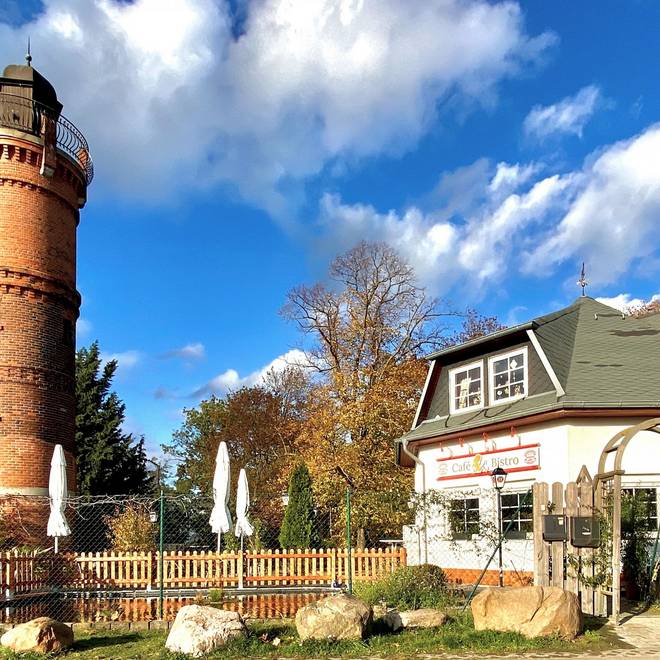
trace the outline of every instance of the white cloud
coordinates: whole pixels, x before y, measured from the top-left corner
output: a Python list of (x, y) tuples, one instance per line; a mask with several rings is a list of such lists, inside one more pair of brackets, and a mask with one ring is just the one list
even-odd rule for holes
[(297, 349), (293, 349), (276, 358), (263, 367), (242, 377), (235, 369), (228, 369), (212, 379), (207, 383), (193, 392), (192, 396), (197, 398), (211, 394), (220, 394), (243, 387), (253, 386), (263, 382), (267, 374), (271, 371), (282, 371), (290, 366), (304, 366), (309, 363), (303, 351)]
[[(423, 210), (417, 206), (382, 213), (369, 204), (345, 204), (338, 195), (326, 195), (321, 199), (318, 244), (328, 258), (351, 247), (360, 240), (382, 240), (396, 248), (415, 268), (421, 280), (436, 293), (444, 294), (457, 285), (455, 294), (475, 300), (507, 278), (524, 276), (550, 276), (561, 265), (584, 260), (588, 267), (588, 277), (593, 286), (613, 283), (641, 260), (658, 257), (657, 236), (660, 214), (660, 123), (629, 140), (611, 145), (591, 155), (581, 169), (562, 173), (539, 175), (547, 167), (537, 164), (499, 164), (495, 167), (481, 160), (462, 170), (457, 178), (453, 173), (442, 175), (441, 181), (464, 181), (466, 193), (459, 206), (452, 200), (461, 199), (460, 188), (453, 185), (450, 197), (431, 197), (437, 206)], [(475, 189), (480, 182), (481, 193)]]
[[(509, 269), (510, 256), (520, 250), (521, 244), (516, 238), (545, 215), (563, 192), (566, 184), (559, 176), (551, 176), (537, 182), (526, 192), (501, 195), (501, 180), (502, 164), (499, 164), (490, 182), (485, 182), (485, 197), (481, 205), (465, 218), (447, 220), (442, 208), (426, 213), (413, 206), (400, 213), (393, 211), (383, 214), (368, 205), (345, 205), (338, 196), (325, 195), (321, 203), (320, 221), (322, 237), (321, 242), (329, 254), (344, 251), (362, 239), (384, 241), (393, 246), (409, 263), (413, 264), (420, 279), (436, 293), (445, 293), (457, 283), (472, 291), (472, 295), (476, 295), (484, 283), (493, 283)], [(492, 183), (499, 174), (500, 181), (496, 186)]]
[(616, 281), (636, 260), (652, 255), (657, 249), (658, 224), (660, 211), (660, 124), (656, 124), (634, 138), (609, 146), (587, 162), (580, 172), (562, 177), (569, 183), (568, 207), (558, 223), (552, 225), (544, 236), (537, 237), (537, 246), (526, 254), (524, 272), (532, 272), (540, 268), (549, 269), (574, 257), (587, 262), (590, 281), (595, 284), (606, 284)]
[(166, 359), (173, 358), (180, 358), (186, 360), (201, 360), (206, 356), (204, 344), (198, 342), (194, 343), (191, 343), (179, 348), (168, 351), (161, 356)]
[(654, 295), (648, 300), (633, 297), (628, 293), (621, 293), (611, 297), (597, 297), (596, 300), (604, 304), (622, 311), (625, 312), (631, 309), (639, 308), (651, 302), (660, 301), (660, 293)]
[(547, 106), (535, 106), (526, 117), (523, 126), (524, 131), (527, 135), (542, 141), (552, 135), (559, 134), (571, 134), (581, 137), (585, 126), (599, 106), (603, 101), (600, 89), (596, 86), (592, 85), (583, 88), (574, 95), (565, 98), (555, 104)]
[(128, 350), (128, 351), (112, 353), (106, 353), (102, 352), (100, 356), (103, 367), (104, 365), (111, 361), (116, 361), (118, 364), (118, 373), (124, 373), (134, 368), (142, 359), (142, 353), (136, 350)]
[(51, 79), (71, 116), (89, 138), (101, 179), (139, 197), (223, 181), (236, 185), (245, 197), (274, 211), (283, 211), (284, 192), (336, 161), (407, 149), (421, 136), (449, 97), (471, 103), (493, 102), (499, 81), (539, 58), (556, 39), (548, 33), (532, 38), (526, 32), (520, 7), (514, 2), (487, 2), (483, 0), (431, 0), (411, 3), (400, 0), (257, 0), (246, 1), (246, 19), (239, 36), (234, 36), (229, 0), (136, 0), (130, 3), (113, 0), (49, 0), (40, 16), (19, 28), (0, 23), (0, 59), (14, 61), (31, 34), (36, 66)]

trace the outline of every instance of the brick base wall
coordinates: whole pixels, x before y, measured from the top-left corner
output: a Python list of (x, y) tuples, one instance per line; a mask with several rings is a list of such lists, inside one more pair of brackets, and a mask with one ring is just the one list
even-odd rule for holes
[[(469, 569), (447, 568), (443, 567), (443, 570), (447, 576), (449, 582), (462, 585), (472, 585), (476, 583), (481, 573), (481, 570), (475, 569)], [(504, 586), (525, 586), (533, 584), (533, 572), (528, 572), (503, 571)], [(499, 570), (487, 570), (480, 584), (487, 586), (498, 586), (499, 582)]]

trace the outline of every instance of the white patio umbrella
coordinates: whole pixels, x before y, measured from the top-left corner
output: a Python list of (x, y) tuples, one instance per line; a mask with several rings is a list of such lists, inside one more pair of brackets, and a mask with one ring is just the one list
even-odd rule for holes
[(236, 518), (235, 535), (242, 540), (244, 536), (251, 536), (254, 530), (247, 517), (250, 504), (250, 498), (247, 478), (245, 470), (241, 469), (239, 474), (236, 503)]
[(249, 488), (246, 474), (244, 469), (241, 469), (239, 475), (236, 500), (236, 516), (235, 535), (240, 538), (241, 545), (240, 549), (241, 555), (240, 570), (238, 587), (242, 590), (244, 582), (244, 574), (243, 576), (244, 566), (243, 556), (244, 548), (244, 537), (253, 535), (254, 530), (247, 517), (250, 504)]
[(222, 441), (219, 446), (216, 458), (216, 464), (213, 481), (213, 493), (214, 505), (210, 516), (209, 523), (213, 532), (217, 534), (217, 551), (220, 552), (221, 542), (221, 535), (230, 531), (232, 526), (231, 514), (228, 507), (230, 491), (230, 464), (228, 451), (226, 443)]
[(49, 478), (49, 487), (50, 513), (47, 525), (47, 535), (55, 538), (55, 551), (57, 554), (59, 547), (59, 538), (69, 536), (71, 532), (65, 517), (64, 513), (66, 505), (67, 489), (66, 461), (62, 445), (58, 444), (54, 447)]

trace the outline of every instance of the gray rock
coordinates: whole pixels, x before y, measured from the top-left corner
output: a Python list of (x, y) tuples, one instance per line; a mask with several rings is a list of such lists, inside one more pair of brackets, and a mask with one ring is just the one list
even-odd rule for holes
[(488, 589), (477, 595), (471, 602), (471, 607), (476, 630), (492, 630), (517, 632), (529, 638), (556, 635), (565, 639), (573, 639), (582, 632), (583, 626), (582, 614), (576, 595), (556, 587), (531, 586), (518, 588)]
[(445, 624), (448, 617), (443, 611), (431, 608), (424, 608), (420, 609), (400, 612), (396, 610), (392, 610), (386, 613), (383, 619), (385, 623), (391, 630), (395, 632), (402, 629), (429, 628), (439, 627)]
[(298, 610), (295, 619), (296, 628), (301, 640), (314, 639), (336, 640), (343, 639), (360, 639), (365, 636), (372, 622), (373, 613), (371, 608), (358, 598), (347, 594), (339, 594), (324, 598)]
[(190, 605), (180, 609), (170, 630), (166, 643), (166, 648), (171, 652), (187, 654), (196, 657), (201, 657), (221, 647), (234, 638), (248, 635), (242, 617), (237, 613), (206, 606)]
[(73, 631), (70, 626), (48, 617), (41, 617), (22, 624), (18, 625), (4, 633), (0, 639), (0, 644), (16, 652), (59, 653), (72, 645), (74, 640)]

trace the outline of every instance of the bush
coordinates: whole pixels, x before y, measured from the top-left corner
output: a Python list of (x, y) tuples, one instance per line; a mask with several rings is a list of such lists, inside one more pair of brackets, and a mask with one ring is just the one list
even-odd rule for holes
[(371, 605), (381, 602), (401, 610), (417, 609), (427, 607), (439, 607), (449, 605), (451, 598), (447, 588), (447, 579), (445, 573), (440, 567), (429, 564), (422, 565), (401, 567), (385, 578), (372, 582), (358, 582), (355, 586), (356, 595)]
[(299, 464), (291, 474), (288, 490), (288, 501), (279, 536), (279, 542), (282, 549), (295, 548), (317, 548), (321, 544), (318, 536), (313, 497), (311, 476), (305, 464)]
[(156, 525), (150, 519), (148, 507), (135, 503), (129, 503), (123, 510), (117, 509), (114, 514), (105, 518), (105, 522), (108, 526), (110, 546), (113, 551), (123, 552), (132, 551), (152, 551), (156, 549)]

